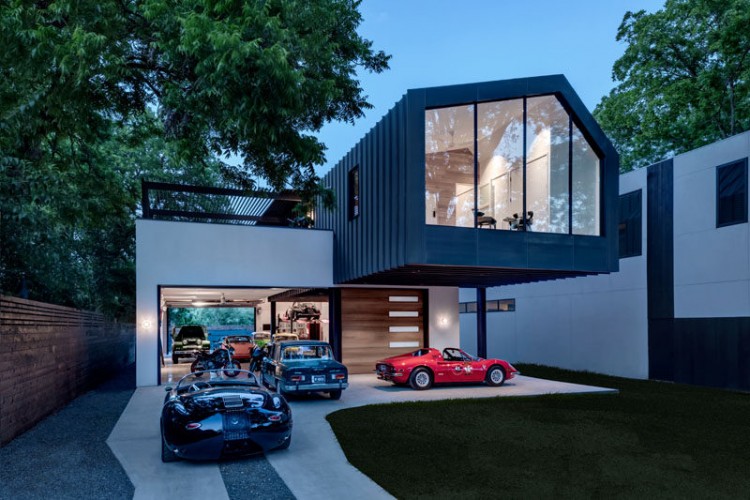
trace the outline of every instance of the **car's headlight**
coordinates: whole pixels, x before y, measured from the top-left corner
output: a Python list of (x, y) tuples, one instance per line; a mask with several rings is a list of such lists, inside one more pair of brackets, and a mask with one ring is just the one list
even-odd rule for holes
[(277, 396), (273, 396), (272, 401), (273, 407), (277, 409), (278, 409), (281, 407), (282, 403), (281, 398)]

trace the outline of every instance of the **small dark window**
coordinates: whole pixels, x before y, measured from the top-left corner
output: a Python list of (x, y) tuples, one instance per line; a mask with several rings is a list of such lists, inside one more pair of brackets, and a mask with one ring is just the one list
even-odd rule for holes
[(719, 227), (748, 222), (748, 171), (747, 158), (732, 163), (717, 167), (717, 185), (716, 226)]
[[(515, 299), (500, 299), (496, 300), (491, 300), (486, 302), (486, 312), (510, 312), (515, 311)], [(459, 313), (477, 313), (477, 302), (464, 302), (459, 304)]]
[(349, 220), (352, 220), (356, 218), (360, 215), (360, 195), (359, 172), (359, 167), (355, 167), (348, 172), (348, 208)]
[(619, 258), (624, 258), (638, 256), (642, 255), (642, 215), (641, 202), (642, 198), (641, 189), (625, 194), (619, 196)]
[(496, 300), (487, 301), (487, 312), (510, 312), (515, 311), (515, 299), (500, 299)]

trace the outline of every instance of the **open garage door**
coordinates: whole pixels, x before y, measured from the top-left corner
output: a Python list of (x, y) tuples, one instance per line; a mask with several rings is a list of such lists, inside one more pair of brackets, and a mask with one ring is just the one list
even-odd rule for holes
[(296, 335), (300, 339), (328, 340), (328, 318), (327, 295), (321, 292), (314, 296), (308, 295), (304, 296), (301, 292), (307, 289), (221, 287), (160, 287), (161, 318), (159, 331), (160, 361), (160, 383), (174, 383), (189, 372), (196, 351), (211, 351), (219, 347), (226, 340), (231, 342), (242, 368), (248, 369), (252, 345), (259, 341), (269, 341), (271, 334), (284, 333)]

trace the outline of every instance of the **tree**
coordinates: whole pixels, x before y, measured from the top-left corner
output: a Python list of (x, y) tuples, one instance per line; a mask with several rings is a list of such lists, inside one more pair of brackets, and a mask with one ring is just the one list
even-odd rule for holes
[[(134, 311), (134, 221), (138, 208), (140, 178), (207, 184), (229, 181), (249, 189), (262, 177), (275, 189), (290, 187), (298, 191), (308, 206), (320, 193), (330, 202), (332, 194), (321, 190), (314, 168), (324, 162), (324, 146), (312, 134), (330, 120), (353, 121), (370, 107), (356, 78), (357, 68), (379, 72), (387, 68), (388, 57), (355, 32), (361, 20), (356, 0), (37, 0), (8, 0), (0, 2), (0, 179), (0, 291), (15, 293), (25, 278), (32, 298), (103, 311), (114, 317), (131, 318)], [(241, 156), (243, 164), (236, 168), (223, 161), (228, 153)]]
[(232, 153), (244, 159), (242, 170), (223, 165), (225, 174), (244, 186), (253, 186), (254, 176), (266, 179), (275, 190), (289, 185), (309, 200), (320, 191), (314, 167), (324, 162), (324, 146), (312, 134), (330, 120), (352, 121), (370, 107), (356, 78), (357, 67), (379, 72), (387, 68), (388, 56), (371, 48), (372, 43), (355, 32), (362, 19), (358, 11), (360, 0), (105, 0), (94, 2), (67, 0), (28, 2), (17, 0), (0, 4), (0, 40), (4, 49), (0, 57), (0, 105), (9, 130), (17, 132), (16, 153), (31, 156), (40, 141), (63, 134), (74, 136), (80, 145), (99, 139), (110, 123), (156, 107), (163, 122), (164, 132), (184, 158), (197, 163)]
[(648, 15), (643, 11), (626, 13), (618, 31), (617, 40), (628, 43), (625, 53), (613, 66), (613, 79), (618, 84), (597, 106), (594, 115), (620, 152), (622, 171), (656, 162), (666, 156), (680, 153), (750, 129), (750, 0), (667, 0), (663, 9)]

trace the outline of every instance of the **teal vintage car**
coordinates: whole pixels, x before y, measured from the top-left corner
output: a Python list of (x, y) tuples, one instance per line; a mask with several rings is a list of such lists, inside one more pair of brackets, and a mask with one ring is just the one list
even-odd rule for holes
[(268, 356), (264, 361), (261, 371), (262, 382), (266, 387), (275, 389), (282, 394), (307, 394), (315, 392), (327, 392), (331, 399), (337, 400), (341, 398), (342, 391), (348, 387), (348, 371), (345, 365), (335, 360), (330, 346), (327, 342), (319, 341), (297, 341), (274, 342), (268, 346), (269, 352)]

